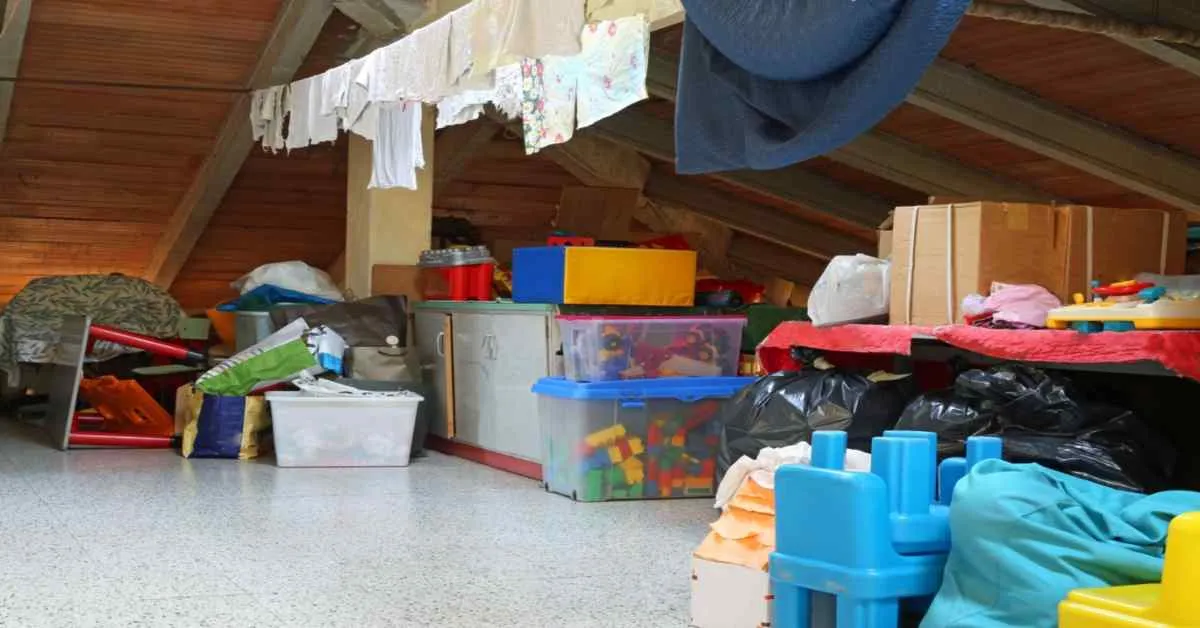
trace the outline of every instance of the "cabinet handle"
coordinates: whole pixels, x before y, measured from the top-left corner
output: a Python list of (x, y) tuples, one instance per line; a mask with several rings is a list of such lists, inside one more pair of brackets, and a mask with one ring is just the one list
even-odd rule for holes
[(496, 360), (498, 352), (497, 339), (495, 335), (491, 334), (487, 334), (485, 337), (485, 343), (487, 347), (487, 354), (489, 359)]
[(436, 354), (440, 357), (445, 357), (445, 333), (440, 331), (437, 335), (435, 343), (435, 348)]

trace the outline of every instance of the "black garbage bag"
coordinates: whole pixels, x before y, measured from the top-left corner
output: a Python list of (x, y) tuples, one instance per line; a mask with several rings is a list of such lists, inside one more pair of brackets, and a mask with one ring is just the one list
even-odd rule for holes
[(895, 429), (931, 431), (939, 434), (938, 457), (964, 456), (967, 437), (979, 435), (1001, 436), (1004, 440), (1004, 458), (1012, 462), (1032, 462), (1115, 488), (1140, 492), (1151, 492), (1169, 487), (1177, 455), (1171, 444), (1126, 409), (1089, 398), (1067, 378), (1024, 365), (1004, 365), (985, 370), (970, 370), (959, 375), (953, 388), (921, 395), (906, 407)]
[(846, 430), (849, 448), (870, 451), (871, 439), (893, 426), (902, 411), (915, 394), (915, 386), (909, 377), (882, 379), (848, 370), (807, 368), (800, 371), (784, 371), (765, 376), (746, 388), (727, 405), (721, 417), (722, 430), (718, 460), (718, 476), (723, 477), (727, 469), (743, 455), (753, 458), (765, 447), (779, 447), (810, 441), (812, 432), (820, 430)]

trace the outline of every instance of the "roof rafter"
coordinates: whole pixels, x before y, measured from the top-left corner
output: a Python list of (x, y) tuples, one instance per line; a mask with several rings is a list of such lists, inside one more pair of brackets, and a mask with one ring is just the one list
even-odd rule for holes
[(1191, 211), (1200, 211), (1200, 159), (1167, 148), (1140, 137), (1091, 119), (1017, 88), (960, 65), (939, 58), (926, 72), (918, 85), (906, 98), (909, 103), (1127, 188)]
[[(250, 94), (240, 94), (228, 113), (212, 149), (178, 204), (154, 249), (145, 273), (147, 279), (167, 289), (173, 283), (221, 202), (253, 146), (249, 116)], [(247, 90), (290, 81), (311, 49), (333, 9), (332, 0), (285, 0), (270, 36), (246, 85)]]
[(7, 77), (16, 77), (18, 73), (31, 14), (33, 0), (2, 0), (0, 4), (0, 77), (4, 78), (0, 82), (0, 144), (4, 143), (12, 101), (16, 86), (14, 79), (9, 81)]

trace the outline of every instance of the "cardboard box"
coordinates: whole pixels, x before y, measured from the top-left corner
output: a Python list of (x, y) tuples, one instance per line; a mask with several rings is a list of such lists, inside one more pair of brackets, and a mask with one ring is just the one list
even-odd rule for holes
[(878, 245), (877, 258), (885, 260), (890, 258), (893, 248), (893, 235), (894, 213), (893, 211), (877, 229)]
[(1182, 211), (1130, 209), (989, 202), (898, 208), (894, 214), (890, 319), (892, 324), (937, 325), (962, 322), (962, 300), (971, 293), (988, 294), (992, 282), (1033, 283), (1047, 288), (1065, 302), (1070, 302), (1073, 293), (1086, 293), (1091, 278), (1107, 283), (1131, 278), (1139, 272), (1182, 273), (1186, 251), (1186, 217)]
[(768, 572), (740, 565), (730, 564), (693, 557), (692, 566), (691, 626), (695, 628), (764, 628), (771, 625), (770, 583)]

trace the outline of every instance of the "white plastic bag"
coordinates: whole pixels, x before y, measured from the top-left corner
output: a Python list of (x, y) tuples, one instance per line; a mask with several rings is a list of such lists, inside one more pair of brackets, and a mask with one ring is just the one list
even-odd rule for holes
[(306, 294), (343, 302), (344, 296), (328, 274), (301, 261), (290, 261), (262, 265), (230, 284), (243, 295), (263, 285), (272, 285)]
[(811, 292), (808, 302), (808, 314), (816, 327), (867, 320), (887, 315), (889, 310), (890, 274), (890, 262), (859, 253), (852, 256), (837, 256), (832, 259)]
[[(811, 465), (812, 446), (805, 441), (797, 444), (778, 448), (763, 448), (754, 460), (744, 455), (731, 466), (724, 476), (717, 490), (714, 507), (722, 510), (733, 498), (746, 480), (750, 479), (763, 488), (774, 490), (774, 474), (778, 467), (789, 464)], [(854, 472), (869, 472), (871, 465), (871, 454), (853, 449), (847, 449), (843, 469)]]

